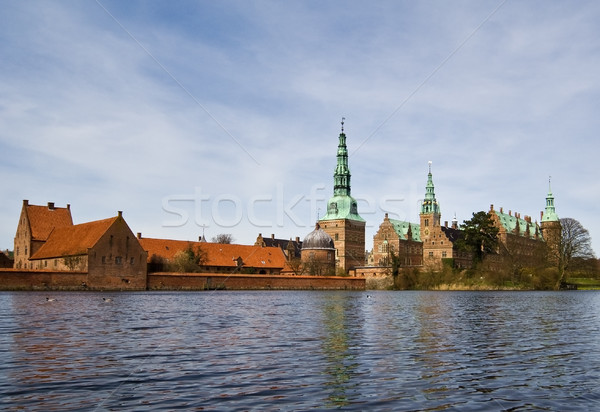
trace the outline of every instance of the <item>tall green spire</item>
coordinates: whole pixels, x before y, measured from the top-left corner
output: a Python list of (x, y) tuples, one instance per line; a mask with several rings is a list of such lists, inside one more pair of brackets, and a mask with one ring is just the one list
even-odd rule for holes
[(440, 210), (439, 205), (435, 197), (434, 186), (432, 178), (431, 166), (432, 162), (429, 160), (429, 168), (428, 179), (426, 187), (426, 192), (424, 200), (421, 207), (421, 214), (428, 214), (432, 213), (436, 214), (440, 214)]
[(337, 163), (334, 174), (334, 188), (333, 197), (329, 198), (326, 215), (319, 221), (341, 219), (346, 219), (363, 222), (365, 220), (358, 214), (357, 201), (351, 195), (351, 176), (348, 164), (348, 152), (346, 144), (346, 136), (344, 132), (344, 118), (342, 118), (342, 124), (337, 153)]
[(546, 198), (546, 207), (542, 218), (542, 222), (555, 221), (559, 221), (559, 217), (556, 213), (554, 203), (554, 198), (551, 189), (551, 176), (549, 179), (549, 190), (548, 194)]
[(341, 132), (339, 136), (339, 141), (337, 153), (337, 165), (334, 174), (334, 196), (342, 195), (343, 196), (350, 196), (351, 190), (351, 176), (348, 164), (348, 152), (346, 144), (346, 136), (344, 132), (344, 122), (345, 118), (342, 118), (341, 126)]

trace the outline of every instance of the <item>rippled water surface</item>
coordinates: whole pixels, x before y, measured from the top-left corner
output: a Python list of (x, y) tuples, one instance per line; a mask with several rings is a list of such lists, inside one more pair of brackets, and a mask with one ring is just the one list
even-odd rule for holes
[(263, 291), (241, 292), (221, 291), (189, 293), (74, 293), (0, 292), (0, 408), (4, 410), (331, 410), (600, 410), (600, 292), (293, 292)]

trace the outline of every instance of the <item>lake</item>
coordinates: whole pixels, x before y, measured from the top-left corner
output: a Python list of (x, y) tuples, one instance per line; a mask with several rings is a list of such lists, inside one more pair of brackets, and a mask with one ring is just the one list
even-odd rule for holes
[(0, 376), (0, 409), (9, 410), (48, 411), (81, 410), (262, 410), (458, 410), (462, 411), (527, 410), (573, 411), (600, 409), (600, 292), (468, 292), (370, 291), (362, 292), (324, 291), (219, 291), (215, 292), (154, 292), (114, 293), (78, 292), (0, 292), (0, 353), (2, 365)]

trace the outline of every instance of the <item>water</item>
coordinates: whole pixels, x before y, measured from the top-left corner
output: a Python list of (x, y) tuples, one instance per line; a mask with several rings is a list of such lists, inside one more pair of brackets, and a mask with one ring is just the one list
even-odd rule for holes
[[(600, 409), (600, 292), (293, 292), (263, 291), (241, 292), (222, 291), (190, 293), (74, 293), (0, 292), (0, 409), (37, 411), (68, 410), (332, 410), (549, 410), (556, 411)], [(103, 302), (102, 297), (111, 297), (113, 302)], [(59, 300), (46, 302), (47, 295)]]

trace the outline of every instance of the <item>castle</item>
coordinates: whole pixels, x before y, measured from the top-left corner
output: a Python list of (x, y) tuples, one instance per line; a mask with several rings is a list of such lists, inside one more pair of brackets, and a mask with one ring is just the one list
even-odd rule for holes
[[(420, 206), (419, 223), (390, 219), (387, 213), (373, 238), (373, 249), (369, 252), (365, 250), (365, 221), (359, 214), (356, 200), (351, 195), (351, 177), (348, 161), (348, 154), (344, 129), (344, 118), (342, 124), (337, 153), (337, 163), (334, 173), (333, 195), (329, 200), (327, 206), (327, 214), (319, 220), (319, 225), (333, 240), (335, 252), (336, 266), (340, 272), (351, 272), (355, 274), (376, 273), (378, 267), (382, 273), (390, 266), (392, 253), (399, 258), (400, 266), (439, 270), (445, 262), (456, 268), (469, 268), (472, 263), (472, 255), (457, 246), (463, 234), (455, 216), (449, 226), (448, 221), (441, 223), (441, 208), (435, 194), (435, 189), (430, 161), (424, 197)], [(541, 213), (541, 223), (534, 222), (531, 217), (511, 212), (505, 213), (502, 207), (497, 211), (492, 204), (488, 213), (493, 223), (498, 229), (499, 244), (496, 252), (498, 256), (507, 255), (526, 264), (531, 263), (538, 255), (539, 249), (548, 247), (548, 259), (556, 262), (561, 233), (560, 222), (555, 210), (553, 194), (549, 188), (545, 211)]]
[[(123, 289), (145, 289), (148, 272), (164, 272), (184, 251), (197, 260), (196, 265), (203, 273), (243, 273), (263, 275), (319, 275), (350, 274), (356, 277), (388, 273), (392, 255), (399, 266), (439, 270), (446, 264), (456, 268), (468, 268), (472, 263), (472, 255), (457, 246), (463, 235), (455, 216), (450, 225), (445, 221), (442, 225), (440, 204), (436, 198), (430, 161), (418, 223), (393, 219), (386, 214), (373, 239), (373, 248), (369, 253), (365, 247), (366, 221), (359, 214), (357, 201), (351, 194), (351, 177), (343, 118), (341, 131), (338, 137), (337, 160), (333, 176), (333, 194), (327, 204), (327, 213), (319, 219), (314, 230), (305, 237), (304, 242), (263, 237), (260, 233), (253, 246), (207, 243), (203, 238), (196, 242), (142, 237), (141, 233), (134, 235), (120, 212), (115, 217), (74, 225), (70, 205), (62, 208), (50, 203), (46, 206), (31, 205), (24, 199), (14, 242), (14, 269), (85, 273), (84, 286)], [(540, 256), (538, 251), (543, 249), (549, 262), (558, 262), (558, 249), (561, 233), (560, 221), (556, 213), (553, 194), (549, 187), (545, 210), (540, 215), (540, 225), (529, 216), (490, 207), (488, 214), (500, 234), (495, 256), (506, 256), (527, 264)]]

